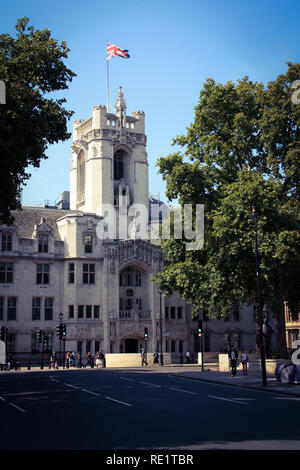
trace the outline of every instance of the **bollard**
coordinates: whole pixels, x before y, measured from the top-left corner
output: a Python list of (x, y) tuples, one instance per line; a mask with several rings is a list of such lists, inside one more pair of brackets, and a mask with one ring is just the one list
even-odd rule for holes
[(31, 368), (31, 362), (32, 361), (28, 360), (28, 364), (27, 369), (30, 370)]

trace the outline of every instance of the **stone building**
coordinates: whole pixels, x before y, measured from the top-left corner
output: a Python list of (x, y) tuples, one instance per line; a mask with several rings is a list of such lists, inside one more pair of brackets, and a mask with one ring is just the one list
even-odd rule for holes
[[(145, 125), (145, 115), (140, 110), (127, 115), (125, 98), (120, 87), (114, 113), (108, 113), (105, 106), (94, 106), (91, 118), (74, 121), (70, 183), (70, 193), (65, 192), (57, 207), (26, 207), (14, 213), (14, 225), (0, 227), (0, 326), (7, 328), (7, 349), (21, 359), (39, 360), (42, 347), (46, 353), (60, 350), (61, 344), (56, 334), (60, 313), (67, 329), (64, 350), (81, 352), (84, 359), (89, 351), (94, 355), (101, 347), (106, 352), (138, 352), (145, 344), (144, 333), (148, 332), (147, 351), (159, 350), (162, 340), (163, 351), (171, 352), (173, 362), (178, 362), (188, 349), (192, 354), (198, 350), (197, 323), (191, 318), (191, 304), (175, 295), (164, 297), (152, 280), (152, 276), (163, 269), (164, 258), (159, 244), (149, 237), (149, 215), (152, 224), (159, 223), (160, 216), (149, 210), (149, 201), (160, 208), (161, 202), (149, 197)], [(251, 306), (245, 306), (227, 323), (223, 320), (206, 320), (204, 311), (205, 350), (222, 351), (230, 341), (241, 347), (254, 350), (255, 346), (255, 327)], [(38, 341), (37, 331), (42, 332), (43, 342)]]

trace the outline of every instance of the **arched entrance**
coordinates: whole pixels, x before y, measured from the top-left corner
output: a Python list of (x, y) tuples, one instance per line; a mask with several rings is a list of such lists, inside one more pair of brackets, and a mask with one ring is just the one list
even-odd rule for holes
[(134, 338), (129, 338), (125, 340), (125, 353), (138, 353), (138, 340)]

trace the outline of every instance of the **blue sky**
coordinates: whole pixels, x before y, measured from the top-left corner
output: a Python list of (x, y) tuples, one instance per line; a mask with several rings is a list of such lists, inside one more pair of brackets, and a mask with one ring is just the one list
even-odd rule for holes
[[(90, 0), (85, 2), (76, 0), (29, 1), (12, 0), (1, 4), (0, 32), (14, 35), (16, 20), (27, 15), (36, 29), (48, 28), (59, 41), (65, 40), (70, 50), (67, 64), (77, 75), (63, 95), (67, 100), (66, 108), (75, 112), (68, 126), (71, 132), (73, 119), (87, 119), (91, 115), (93, 105), (106, 104), (106, 40), (128, 50), (131, 56), (129, 60), (114, 58), (110, 60), (110, 105), (114, 106), (118, 87), (122, 85), (127, 103), (128, 114), (135, 110), (143, 110), (146, 115), (147, 148), (149, 163), (149, 185), (151, 194), (159, 193), (164, 200), (165, 187), (155, 165), (158, 158), (175, 151), (171, 144), (172, 138), (183, 133), (193, 120), (195, 107), (204, 81), (209, 77), (221, 83), (231, 80), (235, 81), (247, 74), (251, 80), (267, 83), (286, 71), (286, 61), (299, 62), (300, 44), (300, 2), (296, 0), (277, 1), (211, 0), (136, 0), (118, 1)], [(69, 190), (69, 173), (71, 154), (71, 140), (50, 146), (47, 153), (49, 158), (41, 162), (40, 169), (32, 169), (32, 176), (23, 192), (23, 204), (44, 204), (46, 199), (52, 204), (64, 190)]]

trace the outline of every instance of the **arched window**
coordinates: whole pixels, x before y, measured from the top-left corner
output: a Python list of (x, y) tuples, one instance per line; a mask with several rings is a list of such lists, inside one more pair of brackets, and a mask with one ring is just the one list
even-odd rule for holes
[(131, 268), (127, 268), (120, 273), (119, 280), (120, 286), (124, 286), (128, 287), (129, 286), (136, 287), (140, 287), (141, 285), (141, 272), (136, 269)]
[(115, 153), (114, 158), (114, 180), (118, 181), (123, 178), (124, 178), (124, 157), (125, 153), (123, 150), (119, 150)]

